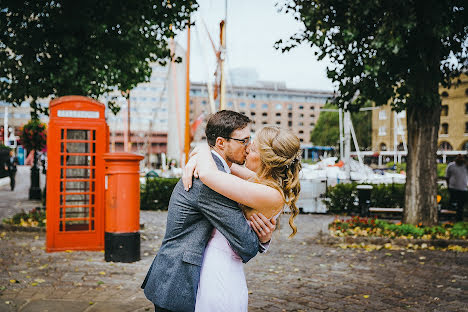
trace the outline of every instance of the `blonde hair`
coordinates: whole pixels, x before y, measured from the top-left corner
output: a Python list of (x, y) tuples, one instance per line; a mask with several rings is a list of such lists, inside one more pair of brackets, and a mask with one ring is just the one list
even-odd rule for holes
[(292, 237), (297, 233), (297, 228), (294, 223), (294, 219), (298, 215), (299, 211), (295, 204), (298, 198), (300, 190), (299, 173), (301, 169), (301, 163), (300, 158), (301, 154), (300, 145), (300, 141), (297, 136), (288, 130), (272, 126), (268, 126), (261, 129), (257, 134), (255, 138), (256, 143), (261, 162), (257, 175), (261, 183), (277, 189), (282, 194), (284, 201), (289, 207), (291, 211), (291, 215), (289, 219), (289, 224), (292, 230), (290, 237)]

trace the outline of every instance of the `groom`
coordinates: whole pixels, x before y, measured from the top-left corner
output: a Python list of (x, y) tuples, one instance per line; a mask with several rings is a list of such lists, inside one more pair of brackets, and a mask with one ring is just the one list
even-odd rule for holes
[[(185, 191), (181, 179), (177, 184), (173, 191), (169, 204), (166, 231), (161, 247), (151, 266), (143, 283), (142, 287), (147, 298), (155, 304), (156, 311), (194, 311), (201, 267), (205, 248), (214, 228), (223, 234), (232, 247), (245, 263), (255, 256), (258, 251), (262, 252), (266, 249), (275, 225), (268, 222), (262, 225), (264, 229), (259, 238), (247, 223), (242, 212), (237, 203), (215, 192), (203, 184), (199, 179), (195, 179), (189, 191)], [(247, 154), (246, 149), (250, 141), (250, 118), (233, 111), (222, 110), (216, 113), (208, 120), (206, 128), (206, 135), (208, 143), (213, 149), (212, 156), (219, 170), (230, 173), (231, 163), (244, 164)]]

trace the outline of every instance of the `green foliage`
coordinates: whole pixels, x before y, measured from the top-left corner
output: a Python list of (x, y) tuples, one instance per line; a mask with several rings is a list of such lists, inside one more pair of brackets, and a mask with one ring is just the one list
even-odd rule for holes
[(388, 184), (390, 185), (382, 184), (374, 184), (371, 194), (371, 202), (374, 207), (378, 207), (395, 208), (400, 207), (400, 208), (404, 207), (405, 193), (405, 184)]
[(46, 213), (44, 210), (40, 210), (35, 208), (36, 209), (32, 209), (29, 213), (23, 212), (15, 214), (12, 218), (7, 219), (3, 219), (3, 222), (6, 224), (16, 225), (28, 227), (35, 226), (44, 227), (46, 223)]
[(36, 119), (31, 120), (21, 128), (20, 137), (20, 141), (21, 145), (25, 147), (27, 151), (35, 150), (39, 151), (43, 149), (46, 145), (46, 138), (47, 134), (46, 129), (46, 125), (38, 120)]
[(337, 184), (336, 186), (328, 187), (327, 190), (327, 198), (324, 202), (327, 208), (329, 213), (350, 213), (357, 212), (358, 208), (355, 203), (356, 201), (356, 183), (344, 183), (342, 184)]
[[(47, 113), (47, 108), (42, 107), (36, 100), (40, 98), (55, 97), (72, 94), (92, 97), (96, 99), (101, 95), (115, 89), (125, 91), (134, 88), (138, 83), (149, 81), (151, 74), (150, 62), (165, 62), (172, 57), (168, 42), (180, 30), (186, 27), (190, 15), (198, 6), (195, 0), (164, 1), (158, 2), (147, 0), (132, 1), (110, 0), (95, 1), (87, 0), (78, 1), (66, 0), (26, 1), (4, 0), (0, 12), (0, 99), (19, 106), (25, 100), (31, 100), (32, 114), (33, 120), (40, 113)], [(111, 109), (116, 110), (115, 103), (111, 103)]]
[(445, 163), (438, 163), (437, 166), (437, 176), (440, 177), (445, 177), (446, 173), (447, 164)]
[(178, 178), (161, 178), (147, 178), (145, 184), (141, 185), (140, 194), (140, 208), (143, 210), (167, 210), (172, 192), (175, 186), (179, 180)]
[[(445, 175), (447, 164), (442, 163), (438, 163), (437, 166), (437, 176), (440, 177), (445, 177)], [(398, 173), (402, 171), (405, 171), (406, 173), (406, 168), (407, 164), (405, 163), (397, 163), (396, 166), (396, 170), (394, 170)], [(390, 168), (394, 166), (395, 165), (394, 162), (389, 162), (385, 165)]]
[[(346, 220), (344, 219), (336, 219), (328, 225), (329, 229), (350, 235), (380, 236), (393, 238), (398, 237), (407, 237), (431, 239), (439, 238), (450, 239), (466, 239), (468, 236), (468, 222), (459, 222), (454, 224), (448, 223), (442, 225), (430, 226), (421, 226), (408, 224), (394, 223), (382, 220), (371, 218), (364, 218), (356, 216)], [(364, 234), (361, 230), (366, 230)]]
[(441, 106), (437, 85), (450, 86), (453, 78), (458, 77), (467, 61), (466, 44), (468, 37), (468, 12), (465, 1), (457, 0), (430, 0), (423, 3), (413, 0), (394, 2), (379, 0), (345, 1), (335, 0), (284, 0), (280, 10), (293, 16), (305, 26), (285, 42), (281, 39), (274, 45), (284, 52), (305, 42), (318, 48), (316, 54), (320, 61), (326, 57), (336, 66), (327, 70), (329, 78), (339, 86), (337, 101), (341, 106), (350, 101), (356, 91), (360, 91), (360, 97), (348, 107), (352, 110), (356, 110), (368, 100), (374, 101), (377, 105), (384, 105), (391, 99), (393, 107), (399, 111), (412, 106), (417, 106), (421, 111)]
[(454, 237), (459, 238), (468, 237), (468, 222), (459, 222), (455, 224), (454, 225), (451, 231), (451, 232)]
[[(311, 140), (314, 145), (323, 146), (330, 146), (339, 147), (339, 114), (336, 112), (330, 112), (322, 111), (320, 114), (316, 125), (311, 133)], [(351, 113), (351, 117), (359, 146), (361, 150), (366, 150), (371, 148), (372, 126), (372, 114), (369, 112), (359, 112), (355, 113)], [(338, 109), (336, 105), (328, 103), (323, 108), (334, 109)], [(369, 104), (365, 106), (370, 106), (370, 102)]]
[[(329, 212), (337, 214), (346, 214), (355, 212), (359, 212), (359, 208), (355, 205), (358, 201), (358, 194), (356, 190), (357, 183), (344, 183), (328, 187), (327, 190), (327, 198), (324, 202)], [(392, 208), (405, 208), (405, 184), (374, 184), (371, 193), (371, 207)], [(439, 186), (436, 194), (441, 196), (440, 206), (445, 209), (449, 209), (449, 196), (448, 189)]]

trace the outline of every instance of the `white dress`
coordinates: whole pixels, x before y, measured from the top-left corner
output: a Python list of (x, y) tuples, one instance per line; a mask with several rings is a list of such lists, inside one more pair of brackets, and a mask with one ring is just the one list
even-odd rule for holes
[(243, 312), (248, 310), (248, 292), (244, 272), (242, 259), (232, 250), (226, 238), (215, 228), (205, 250), (201, 271), (196, 301), (195, 311), (202, 312)]
[[(201, 271), (197, 294), (195, 312), (244, 312), (248, 311), (248, 291), (244, 273), (242, 260), (231, 247), (225, 237), (215, 228), (205, 250)], [(276, 218), (283, 212), (281, 211), (274, 217)]]

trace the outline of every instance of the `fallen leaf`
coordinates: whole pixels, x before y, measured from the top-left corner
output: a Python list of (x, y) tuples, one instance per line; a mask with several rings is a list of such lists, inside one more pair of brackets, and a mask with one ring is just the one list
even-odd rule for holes
[(12, 279), (11, 278), (10, 283), (19, 283), (19, 281), (14, 279)]
[(39, 284), (37, 282), (33, 282), (32, 284), (31, 282), (31, 286), (36, 286)]
[(65, 250), (66, 253), (73, 253), (73, 250)]
[(101, 275), (106, 275), (106, 272), (102, 271), (98, 273)]
[(362, 296), (366, 299), (370, 297), (369, 295), (364, 295)]

